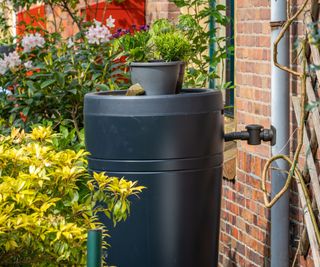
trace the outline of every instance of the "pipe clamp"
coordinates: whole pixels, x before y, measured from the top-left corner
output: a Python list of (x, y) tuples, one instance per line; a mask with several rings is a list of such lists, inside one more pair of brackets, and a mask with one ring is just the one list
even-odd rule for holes
[(272, 29), (276, 28), (280, 28), (284, 25), (286, 21), (272, 21), (271, 23), (270, 21), (270, 26)]

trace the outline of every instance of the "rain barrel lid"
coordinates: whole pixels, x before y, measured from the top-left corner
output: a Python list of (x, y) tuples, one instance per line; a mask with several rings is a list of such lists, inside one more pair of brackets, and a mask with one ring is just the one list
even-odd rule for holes
[(192, 113), (199, 113), (222, 110), (223, 106), (222, 91), (209, 89), (183, 89), (180, 94), (171, 95), (137, 96), (125, 96), (126, 91), (114, 91), (90, 93), (85, 95), (85, 115), (93, 114), (98, 115), (98, 113), (119, 116), (126, 116), (129, 114), (136, 116), (142, 115), (146, 116), (164, 114), (162, 115), (175, 113), (179, 114)]

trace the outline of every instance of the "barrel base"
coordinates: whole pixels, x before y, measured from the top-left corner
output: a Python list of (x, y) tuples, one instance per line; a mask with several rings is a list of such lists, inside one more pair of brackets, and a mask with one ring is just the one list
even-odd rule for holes
[(123, 173), (113, 172), (108, 175), (123, 177), (130, 180), (138, 180), (140, 184), (147, 187), (139, 197), (132, 200), (131, 213), (127, 220), (118, 224), (115, 229), (107, 218), (101, 218), (108, 228), (111, 236), (107, 241), (111, 246), (107, 252), (106, 260), (108, 265), (122, 267), (211, 267), (217, 266), (219, 232), (222, 166), (208, 169), (188, 171), (145, 173)]

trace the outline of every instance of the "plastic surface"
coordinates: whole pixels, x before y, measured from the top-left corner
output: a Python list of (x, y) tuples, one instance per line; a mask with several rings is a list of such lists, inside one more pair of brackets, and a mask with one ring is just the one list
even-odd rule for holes
[(249, 145), (260, 145), (261, 143), (261, 139), (260, 135), (263, 128), (263, 126), (255, 124), (250, 124), (245, 127), (249, 135), (248, 141), (247, 141)]
[(260, 145), (262, 140), (263, 141), (268, 142), (270, 141), (270, 145), (273, 146), (276, 144), (276, 131), (275, 127), (271, 125), (271, 129), (264, 129), (262, 125), (252, 124), (245, 126), (246, 130), (246, 131), (228, 133), (224, 135), (224, 139), (226, 142), (236, 140), (247, 140), (248, 145)]
[(221, 187), (223, 156), (223, 127), (222, 96), (219, 91), (200, 89), (196, 90), (182, 90), (182, 94), (174, 95), (125, 97), (123, 92), (88, 94), (85, 98), (85, 123), (86, 145), (91, 155), (89, 159), (89, 167), (91, 171), (106, 171), (110, 174), (132, 180), (138, 180), (139, 184), (147, 187), (138, 198), (132, 198), (131, 213), (127, 221), (119, 223), (116, 228), (102, 218), (109, 227), (111, 238), (107, 241), (112, 245), (108, 250), (107, 261), (109, 265), (115, 265), (119, 267), (217, 267), (220, 212)]
[(131, 80), (133, 84), (138, 83), (142, 86), (146, 93), (146, 95), (160, 95), (175, 94), (179, 76), (181, 61), (176, 61), (174, 62), (134, 62), (130, 64), (131, 74)]
[(87, 267), (100, 267), (102, 263), (102, 231), (99, 229), (93, 229), (88, 231), (87, 248)]
[(181, 92), (183, 84), (185, 72), (186, 64), (186, 62), (181, 61), (180, 67), (179, 70), (178, 80), (177, 83), (175, 93), (178, 94)]

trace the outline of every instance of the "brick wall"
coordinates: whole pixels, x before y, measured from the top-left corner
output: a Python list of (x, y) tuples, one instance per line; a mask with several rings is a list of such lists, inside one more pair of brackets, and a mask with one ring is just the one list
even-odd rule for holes
[(48, 5), (46, 5), (46, 11), (47, 27), (48, 31), (53, 32), (58, 32), (60, 31), (62, 36), (64, 37), (68, 37), (72, 36), (77, 33), (79, 29), (72, 19), (68, 13), (63, 11), (59, 8), (58, 7), (54, 8), (54, 10)]
[[(219, 264), (224, 267), (233, 266), (254, 266), (258, 267), (270, 265), (270, 210), (264, 208), (262, 192), (260, 188), (262, 168), (270, 154), (270, 146), (264, 145), (255, 147), (247, 145), (243, 142), (238, 142), (237, 163), (237, 173), (235, 182), (223, 181), (221, 222), (220, 251)], [(236, 18), (235, 29), (235, 58), (236, 100), (235, 98), (237, 130), (244, 130), (244, 126), (251, 123), (261, 124), (269, 128), (270, 124), (271, 79), (270, 74), (271, 67), (270, 36), (270, 1), (264, 0), (240, 0), (236, 1), (235, 14)], [(302, 227), (302, 214), (295, 185), (292, 185), (290, 196), (290, 256), (292, 261), (296, 250)], [(296, 51), (293, 45), (304, 31), (301, 15), (300, 23), (295, 23), (291, 30), (291, 61), (296, 57)], [(313, 266), (311, 258), (299, 256), (297, 266)], [(297, 93), (297, 83), (293, 78), (290, 83), (292, 93)], [(292, 122), (291, 132), (295, 131), (295, 122), (291, 113)], [(293, 10), (299, 5), (303, 1), (297, 1)], [(291, 154), (294, 149), (294, 144), (291, 145)], [(269, 191), (271, 186), (269, 181), (267, 186)]]
[[(269, 251), (270, 239), (269, 234), (270, 226), (269, 222), (270, 212), (263, 207), (263, 195), (260, 190), (260, 181), (261, 171), (270, 151), (269, 145), (263, 145), (258, 147), (248, 146), (243, 142), (239, 142), (237, 156), (237, 173), (235, 182), (224, 181), (222, 196), (220, 257), (219, 261), (222, 266), (267, 266), (269, 261)], [(270, 13), (269, 1), (241, 0), (236, 2), (235, 14), (236, 18), (235, 29), (236, 36), (235, 41), (236, 48), (235, 63), (236, 97), (235, 102), (236, 110), (237, 130), (244, 130), (245, 125), (252, 123), (261, 124), (267, 128), (270, 124), (270, 29), (269, 25)]]
[(179, 9), (174, 5), (176, 4), (171, 3), (167, 0), (146, 0), (146, 20), (149, 25), (153, 20), (160, 18), (164, 18), (175, 19), (180, 13)]

